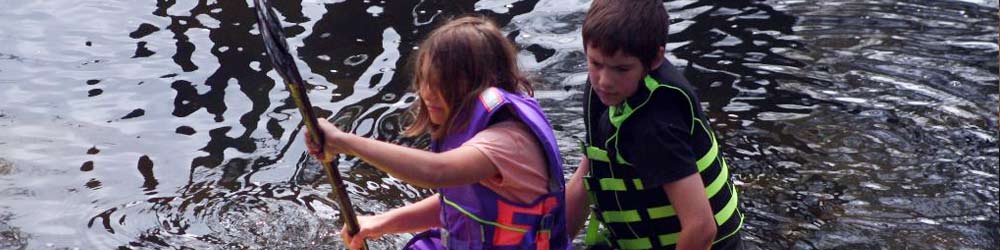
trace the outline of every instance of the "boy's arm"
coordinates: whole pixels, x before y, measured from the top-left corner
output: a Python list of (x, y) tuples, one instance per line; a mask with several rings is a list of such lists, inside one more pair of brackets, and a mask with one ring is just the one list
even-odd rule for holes
[(589, 160), (583, 157), (576, 172), (572, 175), (566, 188), (566, 192), (565, 196), (566, 200), (567, 231), (568, 235), (571, 239), (575, 237), (583, 227), (586, 220), (590, 212), (586, 191), (583, 184), (583, 178), (589, 171)]
[(709, 249), (714, 239), (717, 232), (716, 224), (712, 210), (708, 200), (705, 194), (706, 192), (700, 175), (696, 173), (672, 182), (663, 185), (663, 188), (667, 195), (676, 212), (681, 224), (681, 230), (676, 249), (682, 250), (693, 249)]

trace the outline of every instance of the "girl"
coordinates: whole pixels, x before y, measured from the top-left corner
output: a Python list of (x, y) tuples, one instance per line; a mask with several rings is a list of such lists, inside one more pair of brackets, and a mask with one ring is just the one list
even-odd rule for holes
[(360, 231), (355, 235), (343, 234), (352, 249), (359, 249), (363, 239), (378, 237), (386, 233), (422, 232), (407, 243), (406, 249), (567, 249), (571, 246), (565, 230), (564, 187), (561, 158), (550, 126), (536, 101), (530, 97), (533, 88), (517, 67), (515, 48), (491, 21), (477, 17), (464, 17), (449, 22), (433, 31), (421, 45), (415, 57), (413, 85), (421, 98), (414, 106), (416, 120), (404, 134), (414, 136), (429, 132), (432, 138), (430, 152), (392, 144), (343, 132), (324, 120), (320, 120), (320, 127), (327, 136), (323, 153), (305, 136), (310, 153), (321, 159), (327, 154), (340, 153), (356, 156), (397, 178), (419, 187), (437, 189), (438, 193), (415, 203), (374, 216), (359, 217)]

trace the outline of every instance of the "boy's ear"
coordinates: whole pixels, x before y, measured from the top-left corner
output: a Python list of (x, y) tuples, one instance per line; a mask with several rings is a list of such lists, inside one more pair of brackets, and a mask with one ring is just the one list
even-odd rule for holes
[(659, 68), (664, 62), (666, 60), (665, 57), (665, 47), (663, 46), (659, 46), (658, 49), (658, 53), (656, 57), (654, 57), (650, 68), (651, 70)]

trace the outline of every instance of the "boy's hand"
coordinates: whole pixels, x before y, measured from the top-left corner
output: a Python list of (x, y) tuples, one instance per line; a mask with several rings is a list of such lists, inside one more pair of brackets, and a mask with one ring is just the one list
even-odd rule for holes
[(385, 224), (386, 220), (383, 216), (377, 215), (375, 216), (358, 216), (358, 221), (359, 231), (355, 235), (350, 235), (346, 226), (342, 227), (341, 234), (345, 242), (350, 250), (361, 249), (364, 244), (364, 239), (380, 238), (384, 233), (381, 229), (383, 224)]
[(320, 152), (320, 147), (317, 143), (313, 141), (310, 133), (308, 130), (303, 134), (309, 154), (324, 162), (334, 159), (332, 157), (339, 153), (343, 153), (347, 152), (341, 144), (341, 139), (346, 136), (350, 136), (350, 134), (345, 133), (328, 121), (324, 119), (317, 119), (317, 123), (318, 129), (322, 131), (325, 137), (324, 140), (324, 144), (322, 148), (324, 152)]

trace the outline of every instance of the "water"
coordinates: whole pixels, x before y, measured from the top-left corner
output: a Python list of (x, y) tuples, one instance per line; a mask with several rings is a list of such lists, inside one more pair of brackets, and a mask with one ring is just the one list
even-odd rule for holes
[[(0, 133), (0, 249), (217, 248), (340, 248), (338, 215), (319, 165), (304, 157), (299, 114), (264, 56), (248, 1), (159, 1), (152, 3), (85, 1), (5, 1), (0, 17)], [(747, 216), (744, 237), (751, 249), (996, 249), (1000, 236), (998, 121), (998, 3), (984, 0), (935, 0), (727, 1), (681, 0), (666, 3), (672, 17), (668, 55), (697, 86), (702, 103), (724, 142), (724, 152), (735, 174)], [(275, 3), (304, 77), (314, 85), (309, 95), (322, 115), (359, 134), (409, 145), (426, 145), (428, 139), (399, 137), (406, 118), (401, 114), (416, 98), (408, 89), (406, 62), (420, 38), (445, 18), (472, 11), (495, 18), (522, 50), (519, 60), (537, 79), (537, 95), (553, 122), (571, 174), (580, 158), (572, 136), (583, 137), (581, 102), (586, 72), (578, 30), (589, 1), (560, 0), (408, 1), (308, 1)], [(339, 161), (358, 213), (369, 214), (397, 207), (431, 194), (382, 174), (350, 157)], [(372, 242), (373, 250), (396, 247), (410, 236), (396, 235)]]

